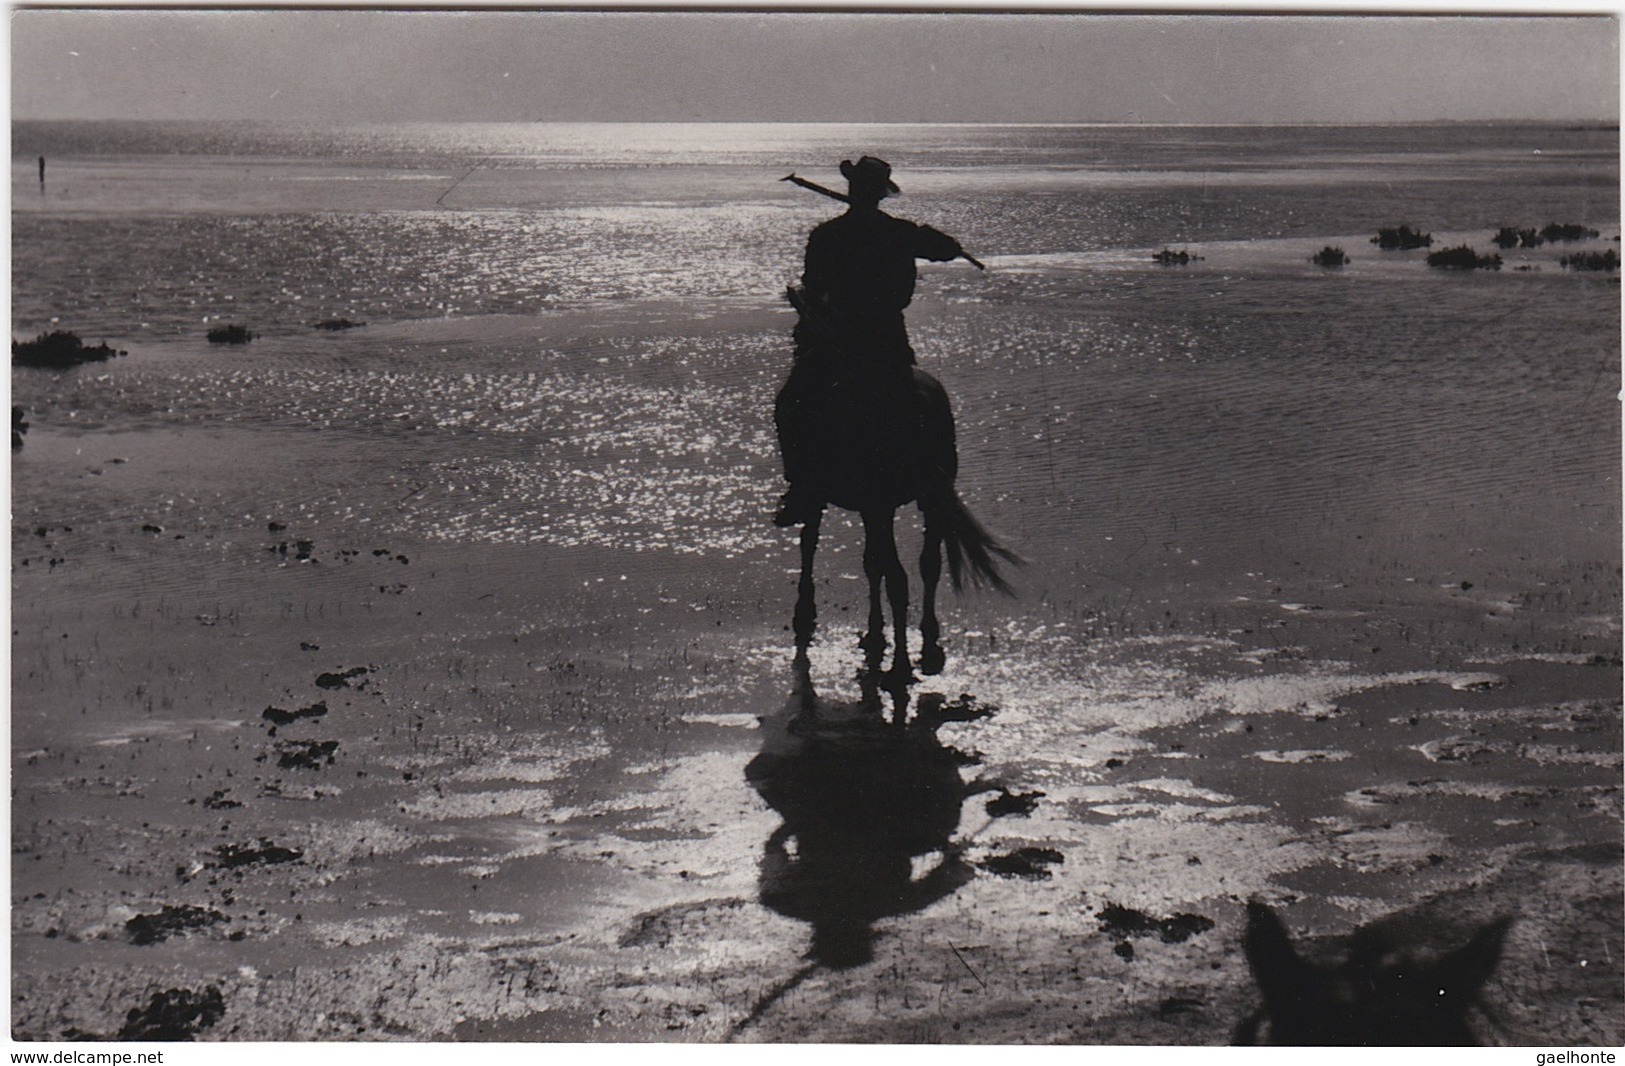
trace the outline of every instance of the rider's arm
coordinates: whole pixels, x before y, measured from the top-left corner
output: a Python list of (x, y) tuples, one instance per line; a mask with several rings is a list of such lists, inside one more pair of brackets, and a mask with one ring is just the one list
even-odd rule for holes
[(916, 225), (913, 240), (915, 258), (944, 262), (952, 260), (963, 254), (963, 250), (957, 241), (950, 236), (929, 226)]

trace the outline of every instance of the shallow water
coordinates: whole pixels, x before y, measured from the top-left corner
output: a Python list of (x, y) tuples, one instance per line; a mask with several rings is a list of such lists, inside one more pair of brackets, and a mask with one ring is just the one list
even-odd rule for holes
[[(62, 327), (130, 349), (128, 356), (66, 373), (14, 370), (11, 385), (35, 427), (12, 469), (18, 545), (36, 528), (73, 524), (81, 541), (149, 527), (194, 531), (187, 550), (234, 562), (223, 591), (252, 597), (255, 555), (290, 539), (510, 546), (591, 554), (607, 570), (632, 557), (647, 574), (720, 564), (770, 588), (793, 562), (764, 518), (779, 487), (769, 405), (790, 358), (782, 285), (795, 277), (802, 234), (833, 206), (775, 179), (791, 168), (819, 177), (835, 156), (884, 146), (907, 190), (894, 209), (953, 231), (991, 266), (925, 265), (910, 323), (920, 360), (955, 397), (965, 498), (1032, 561), (1025, 595), (1082, 616), (1187, 622), (1268, 596), (1305, 603), (1456, 590), (1503, 614), (1616, 554), (1620, 521), (1618, 277), (1562, 269), (1564, 253), (1618, 246), (1616, 132), (1543, 126), (1297, 128), (524, 126), (313, 127), (19, 123), (13, 134), (13, 321), (19, 331)], [(1500, 272), (1428, 269), (1424, 251), (1380, 252), (1371, 232), (1402, 221), (1484, 250), (1495, 227), (1581, 221), (1598, 237), (1505, 252)], [(204, 343), (204, 330), (230, 320), (261, 334), (245, 348)], [(849, 582), (856, 545), (835, 526), (824, 558)], [(106, 587), (143, 589), (154, 571), (113, 566)], [(1309, 255), (1332, 244), (1353, 256), (1340, 270), (1314, 266)], [(1171, 246), (1193, 253), (1187, 265), (1159, 266), (1150, 253)], [(339, 316), (365, 325), (330, 333), (311, 326)], [(45, 188), (35, 189), (34, 155), (51, 159)], [(64, 485), (95, 492), (64, 509)]]

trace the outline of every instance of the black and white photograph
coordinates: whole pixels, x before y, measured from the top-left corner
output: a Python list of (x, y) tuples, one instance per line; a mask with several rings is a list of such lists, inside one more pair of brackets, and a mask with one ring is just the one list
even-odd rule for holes
[(722, 1045), (1502, 1046), (1585, 1056), (1625, 1044), (1619, 14), (1611, 10), (848, 9), (12, 5), (10, 9), (10, 1045), (217, 1043), (519, 1046)]

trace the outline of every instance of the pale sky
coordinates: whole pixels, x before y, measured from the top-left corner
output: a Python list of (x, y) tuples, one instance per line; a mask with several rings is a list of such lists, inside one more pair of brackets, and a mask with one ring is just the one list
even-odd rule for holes
[(1617, 121), (1619, 109), (1618, 19), (1607, 12), (1577, 17), (1272, 14), (923, 14), (575, 11), (103, 10), (12, 9), (10, 18), (13, 118), (285, 119), (353, 121), (648, 121), (1371, 122), (1509, 119)]

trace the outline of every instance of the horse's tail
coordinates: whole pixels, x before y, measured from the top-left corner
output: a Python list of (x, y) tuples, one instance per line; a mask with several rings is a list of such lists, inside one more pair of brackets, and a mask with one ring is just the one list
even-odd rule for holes
[(1014, 591), (1001, 572), (1000, 561), (1015, 566), (1025, 565), (1025, 560), (1016, 552), (1003, 544), (978, 521), (951, 486), (923, 508), (928, 529), (940, 535), (945, 549), (950, 579), (955, 590), (962, 591), (967, 577), (973, 586), (988, 586), (1006, 595), (1014, 595)]

